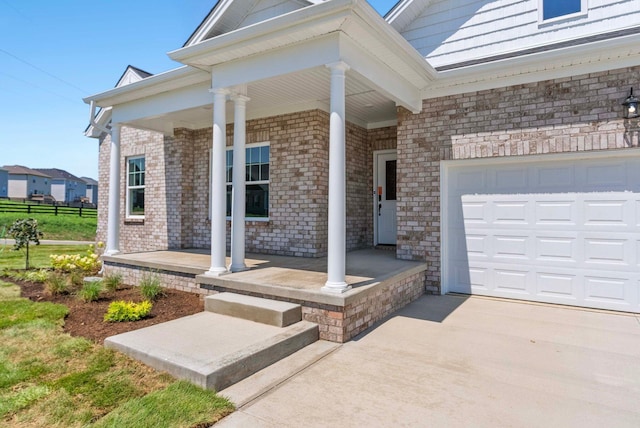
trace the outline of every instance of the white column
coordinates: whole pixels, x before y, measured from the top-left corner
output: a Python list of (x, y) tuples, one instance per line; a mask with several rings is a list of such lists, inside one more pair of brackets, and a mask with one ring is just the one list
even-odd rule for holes
[(226, 99), (228, 91), (224, 89), (211, 89), (214, 95), (213, 116), (213, 135), (210, 170), (211, 178), (211, 264), (210, 269), (204, 274), (214, 276), (218, 276), (227, 272), (226, 265), (226, 180), (225, 176), (226, 162)]
[(107, 235), (106, 249), (104, 254), (109, 256), (119, 254), (119, 250), (120, 198), (121, 161), (120, 156), (120, 138), (121, 124), (113, 124), (111, 130), (109, 184), (108, 202)]
[(246, 173), (245, 175), (246, 155), (245, 149), (246, 143), (246, 104), (249, 98), (241, 94), (236, 94), (231, 97), (234, 102), (234, 132), (233, 155), (232, 190), (231, 257), (230, 271), (235, 272), (242, 271), (247, 269), (245, 262), (245, 228), (246, 194)]
[(345, 72), (350, 68), (343, 61), (327, 65), (331, 71), (330, 123), (329, 160), (328, 218), (328, 263), (327, 267), (328, 279), (321, 291), (343, 293), (351, 288), (346, 282), (346, 164), (345, 131)]

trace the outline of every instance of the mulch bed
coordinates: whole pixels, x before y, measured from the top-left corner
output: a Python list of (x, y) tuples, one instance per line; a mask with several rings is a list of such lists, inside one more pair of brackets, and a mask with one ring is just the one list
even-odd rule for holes
[(44, 284), (19, 282), (22, 296), (31, 300), (40, 302), (44, 301), (63, 304), (69, 308), (69, 313), (65, 320), (64, 330), (74, 336), (81, 336), (102, 344), (106, 337), (146, 327), (203, 311), (204, 305), (202, 298), (196, 294), (169, 289), (165, 289), (165, 295), (154, 302), (150, 317), (134, 322), (104, 322), (103, 318), (111, 301), (120, 300), (139, 302), (143, 300), (137, 287), (123, 286), (114, 292), (104, 291), (98, 301), (86, 303), (72, 295), (62, 295), (52, 296), (44, 292)]

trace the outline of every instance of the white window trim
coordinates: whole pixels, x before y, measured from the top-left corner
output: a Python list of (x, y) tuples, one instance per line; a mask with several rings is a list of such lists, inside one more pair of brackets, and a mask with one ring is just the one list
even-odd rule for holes
[(545, 0), (538, 0), (538, 21), (539, 25), (543, 25), (555, 23), (582, 17), (586, 17), (588, 14), (588, 0), (581, 0), (580, 10), (581, 11), (565, 15), (558, 16), (553, 18), (544, 19), (544, 4)]
[[(126, 180), (126, 204), (125, 219), (144, 219), (146, 215), (137, 215), (131, 214), (131, 205), (130, 190), (141, 189), (145, 189), (146, 194), (146, 162), (145, 155), (135, 155), (137, 156), (126, 157)], [(137, 159), (145, 159), (145, 185), (139, 186), (129, 186), (129, 177), (130, 171), (129, 169), (130, 165), (130, 161)]]
[[(209, 189), (208, 202), (209, 206), (208, 213), (208, 219), (211, 219), (212, 202), (211, 183), (211, 157), (212, 155), (210, 150), (209, 152)], [(269, 217), (245, 217), (245, 221), (250, 222), (266, 222), (271, 221)], [(269, 141), (255, 143), (245, 144), (245, 149), (256, 147), (271, 146)], [(249, 184), (270, 184), (271, 180), (263, 180), (259, 181), (245, 181), (245, 187)], [(225, 150), (225, 156), (227, 151), (232, 151), (234, 146), (227, 146)], [(271, 176), (271, 150), (269, 154), (270, 178)], [(226, 221), (231, 221), (232, 217), (230, 216), (226, 216)], [(232, 182), (225, 182), (225, 187), (232, 184)], [(225, 178), (226, 176), (226, 170), (225, 172)]]

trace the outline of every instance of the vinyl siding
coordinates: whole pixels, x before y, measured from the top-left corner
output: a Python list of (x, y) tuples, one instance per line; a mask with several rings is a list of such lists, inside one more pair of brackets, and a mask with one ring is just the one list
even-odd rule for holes
[(447, 65), (565, 41), (640, 25), (640, 0), (587, 0), (588, 12), (584, 15), (568, 19), (551, 22), (539, 22), (539, 9), (542, 0), (473, 0), (451, 1), (442, 0), (432, 2), (417, 18), (399, 32), (435, 67)]

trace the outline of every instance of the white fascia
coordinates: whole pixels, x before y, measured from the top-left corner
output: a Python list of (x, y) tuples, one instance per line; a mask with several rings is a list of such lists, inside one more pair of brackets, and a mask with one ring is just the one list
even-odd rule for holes
[(422, 98), (426, 99), (474, 91), (491, 89), (519, 84), (523, 84), (607, 70), (613, 68), (620, 68), (637, 65), (640, 59), (640, 35), (634, 34), (619, 38), (600, 41), (522, 56), (439, 72), (437, 81), (422, 91)]
[(83, 101), (88, 104), (93, 100), (100, 107), (108, 107), (146, 97), (200, 83), (210, 81), (210, 73), (190, 66), (183, 66), (178, 68), (146, 78), (140, 81), (116, 88), (84, 98)]

